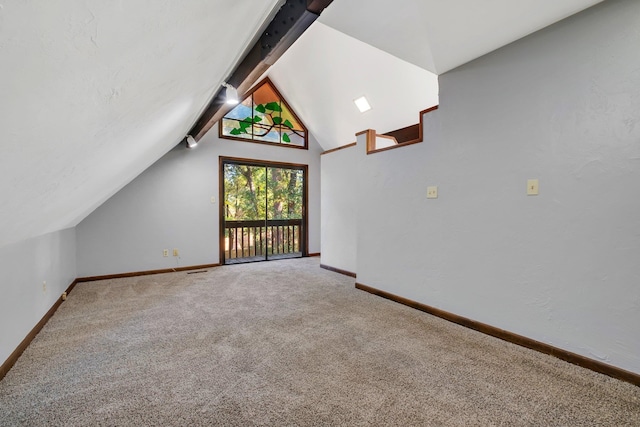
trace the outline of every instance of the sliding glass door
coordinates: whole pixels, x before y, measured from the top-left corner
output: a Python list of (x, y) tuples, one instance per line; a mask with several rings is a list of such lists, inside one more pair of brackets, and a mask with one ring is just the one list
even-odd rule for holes
[(305, 165), (296, 165), (221, 158), (221, 227), (220, 245), (222, 262), (228, 264), (307, 256), (307, 224), (305, 215), (307, 194), (306, 173), (307, 169)]

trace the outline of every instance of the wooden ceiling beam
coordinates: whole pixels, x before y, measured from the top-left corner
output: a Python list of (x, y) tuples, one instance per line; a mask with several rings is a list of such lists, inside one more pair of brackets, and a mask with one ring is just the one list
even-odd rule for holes
[[(319, 16), (324, 9), (331, 4), (332, 0), (287, 0), (276, 14), (259, 39), (236, 67), (226, 82), (236, 87), (240, 98), (250, 89), (263, 73), (267, 71)], [(225, 92), (221, 86), (189, 132), (198, 141), (233, 107), (225, 103)]]
[(314, 13), (318, 15), (320, 15), (322, 11), (332, 3), (332, 0), (307, 0), (307, 10)]

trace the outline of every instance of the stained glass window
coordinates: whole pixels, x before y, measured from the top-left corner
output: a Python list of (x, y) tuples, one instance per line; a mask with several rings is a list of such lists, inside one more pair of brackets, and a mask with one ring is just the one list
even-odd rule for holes
[(267, 77), (247, 95), (245, 99), (225, 115), (219, 128), (220, 137), (226, 138), (248, 140), (254, 142), (278, 144), (299, 148), (307, 148), (307, 130), (279, 93), (271, 81)]

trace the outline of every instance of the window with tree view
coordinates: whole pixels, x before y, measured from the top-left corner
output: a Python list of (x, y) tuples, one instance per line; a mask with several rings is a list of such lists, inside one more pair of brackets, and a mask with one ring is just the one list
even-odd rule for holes
[(223, 117), (219, 131), (220, 137), (226, 138), (246, 140), (253, 142), (277, 144), (299, 148), (307, 148), (307, 130), (282, 97), (269, 79), (267, 77), (248, 94), (244, 100)]

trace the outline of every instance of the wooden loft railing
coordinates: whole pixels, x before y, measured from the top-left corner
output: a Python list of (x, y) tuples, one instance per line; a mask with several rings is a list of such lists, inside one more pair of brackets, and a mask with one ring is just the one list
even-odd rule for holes
[(386, 136), (394, 138), (398, 144), (401, 144), (421, 139), (421, 123), (416, 124), (383, 134), (383, 136)]
[[(424, 110), (419, 113), (419, 123), (417, 124), (382, 134), (378, 134), (372, 129), (365, 131), (367, 136), (367, 154), (371, 154), (421, 142), (423, 141), (423, 118), (425, 114), (437, 110), (439, 106), (434, 106)], [(390, 144), (383, 143), (384, 147), (378, 148), (380, 141), (385, 141), (390, 139), (394, 142)]]
[[(437, 110), (437, 105), (424, 110), (419, 113), (419, 123), (414, 125), (409, 126), (382, 134), (377, 134), (376, 131), (371, 129), (359, 132), (355, 136), (367, 134), (367, 154), (371, 154), (421, 142), (423, 141), (423, 116), (428, 113)], [(351, 143), (346, 145), (325, 151), (321, 155), (332, 153), (343, 149), (355, 146), (357, 143)], [(377, 148), (379, 140), (385, 146), (381, 148)]]
[(323, 155), (331, 153), (344, 149), (356, 146), (356, 142), (354, 142), (346, 145), (340, 146), (339, 147), (327, 150), (321, 153), (321, 155)]

